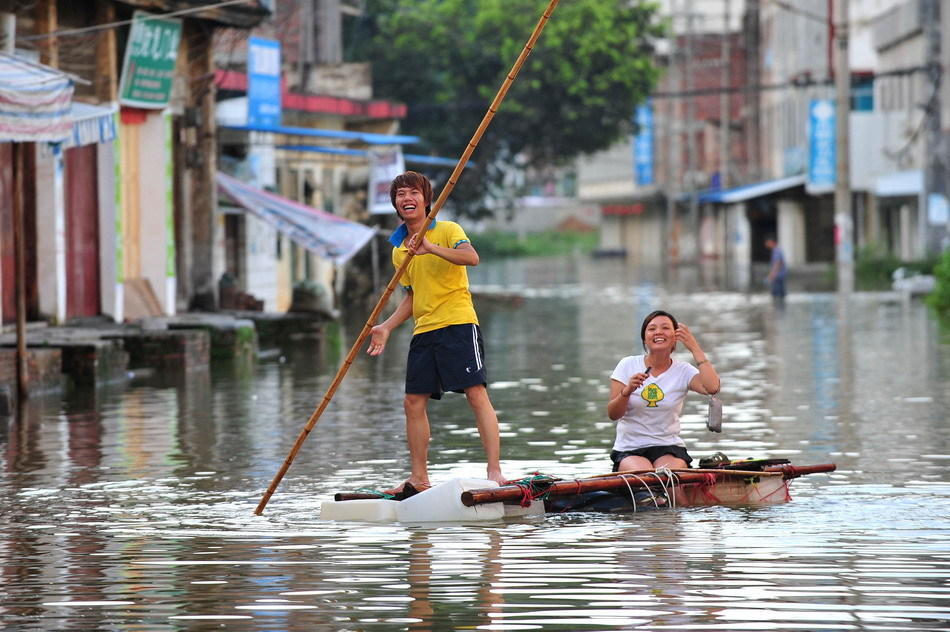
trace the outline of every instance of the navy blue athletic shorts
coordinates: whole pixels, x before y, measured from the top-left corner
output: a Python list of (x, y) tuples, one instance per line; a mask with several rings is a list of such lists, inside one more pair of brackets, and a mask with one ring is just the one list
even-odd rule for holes
[(441, 399), (443, 393), (448, 391), (461, 392), (472, 386), (487, 383), (487, 374), (484, 364), (484, 346), (479, 326), (474, 324), (449, 326), (415, 335), (411, 339), (407, 363), (406, 394), (429, 394), (432, 399)]
[(670, 446), (651, 446), (634, 450), (618, 451), (615, 450), (611, 452), (610, 457), (613, 463), (613, 467), (612, 471), (617, 472), (621, 461), (628, 456), (640, 456), (646, 458), (652, 463), (664, 455), (668, 454), (681, 459), (686, 463), (688, 468), (692, 460), (685, 447), (674, 445)]

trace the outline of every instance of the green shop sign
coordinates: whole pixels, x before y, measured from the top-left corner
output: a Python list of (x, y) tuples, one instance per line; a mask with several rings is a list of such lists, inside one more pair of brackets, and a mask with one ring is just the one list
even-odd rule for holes
[(121, 104), (133, 107), (159, 109), (166, 106), (170, 98), (178, 49), (181, 38), (181, 21), (177, 19), (159, 18), (142, 11), (135, 11), (125, 52), (119, 90), (119, 99)]

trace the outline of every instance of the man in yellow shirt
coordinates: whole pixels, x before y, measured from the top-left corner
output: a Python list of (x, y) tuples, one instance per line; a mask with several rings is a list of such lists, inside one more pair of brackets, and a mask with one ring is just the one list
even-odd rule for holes
[(458, 223), (445, 220), (433, 220), (425, 235), (418, 235), (428, 216), (432, 199), (432, 185), (424, 175), (410, 171), (396, 177), (391, 185), (391, 201), (403, 223), (389, 239), (393, 246), (393, 264), (398, 269), (410, 252), (413, 256), (400, 281), (406, 291), (402, 302), (388, 319), (372, 328), (368, 353), (373, 356), (381, 355), (392, 330), (413, 316), (415, 326), (408, 356), (405, 400), (407, 437), (411, 461), (411, 473), (404, 483), (390, 492), (401, 492), (406, 482), (419, 491), (429, 487), (427, 460), (430, 431), (426, 409), (429, 399), (441, 399), (443, 392), (450, 391), (464, 393), (473, 411), (487, 460), (487, 478), (502, 484), (506, 482), (500, 468), (500, 438), (497, 417), (487, 393), (483, 341), (468, 285), (467, 267), (479, 264), (479, 256)]

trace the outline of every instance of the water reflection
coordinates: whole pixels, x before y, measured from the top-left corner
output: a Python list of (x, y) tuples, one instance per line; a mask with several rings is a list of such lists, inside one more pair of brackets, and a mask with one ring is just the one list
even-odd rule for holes
[[(795, 479), (790, 504), (754, 509), (711, 507), (612, 516), (563, 514), (478, 525), (380, 525), (320, 521), (318, 503), (338, 491), (386, 486), (403, 475), (407, 464), (401, 405), (407, 331), (393, 337), (386, 355), (373, 359), (360, 355), (261, 517), (252, 511), (331, 381), (363, 322), (343, 326), (336, 349), (301, 343), (251, 367), (147, 376), (122, 386), (31, 400), (0, 428), (0, 489), (7, 519), (0, 525), (0, 622), (12, 629), (128, 630), (235, 629), (417, 630), (816, 629), (947, 629), (950, 486), (945, 466), (950, 462), (950, 352), (922, 305), (889, 295), (857, 294), (843, 304), (833, 294), (790, 294), (782, 311), (764, 294), (714, 290), (715, 276), (685, 275), (674, 285), (652, 281), (651, 271), (617, 262), (568, 259), (478, 266), (473, 282), (506, 294), (477, 300), (488, 350), (492, 396), (502, 425), (504, 469), (514, 475), (538, 471), (566, 477), (604, 473), (614, 430), (604, 412), (610, 371), (620, 356), (636, 351), (641, 315), (660, 306), (673, 312), (699, 335), (723, 378), (724, 433), (707, 433), (702, 398), (689, 398), (683, 412), (684, 437), (695, 456), (722, 451), (733, 457), (787, 457), (798, 463), (837, 462), (836, 473)], [(465, 398), (448, 396), (432, 408), (432, 479), (484, 474), (483, 452)]]

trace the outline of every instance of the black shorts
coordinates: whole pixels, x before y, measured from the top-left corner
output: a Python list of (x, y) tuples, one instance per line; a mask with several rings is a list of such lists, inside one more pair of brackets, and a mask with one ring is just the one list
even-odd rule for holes
[(633, 450), (619, 451), (613, 450), (610, 455), (613, 465), (613, 472), (619, 471), (619, 466), (622, 460), (629, 456), (640, 456), (646, 458), (652, 463), (661, 457), (668, 454), (681, 459), (689, 466), (692, 460), (685, 447), (676, 445), (668, 446), (650, 446)]
[(484, 364), (484, 346), (479, 326), (474, 324), (450, 326), (412, 336), (407, 363), (406, 394), (427, 394), (434, 399), (440, 399), (445, 391), (462, 392), (468, 387), (487, 383), (487, 374)]

